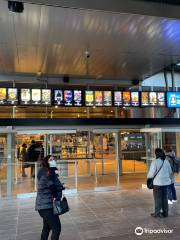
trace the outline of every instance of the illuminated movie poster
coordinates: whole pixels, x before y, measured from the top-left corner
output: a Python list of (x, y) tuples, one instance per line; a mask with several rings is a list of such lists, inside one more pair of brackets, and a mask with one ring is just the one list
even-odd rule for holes
[(139, 92), (131, 92), (131, 105), (134, 106), (139, 106)]
[(102, 106), (103, 104), (103, 92), (101, 91), (95, 91), (95, 106)]
[(42, 91), (42, 104), (47, 104), (47, 105), (51, 104), (51, 90), (49, 89), (44, 89), (40, 90)]
[(74, 90), (74, 106), (82, 106), (82, 91), (80, 90)]
[(149, 92), (141, 92), (141, 105), (144, 106), (148, 106), (149, 104)]
[(110, 91), (104, 91), (104, 96), (103, 105), (106, 106), (112, 106), (112, 92)]
[(24, 104), (29, 104), (31, 99), (30, 89), (21, 89), (21, 103)]
[(64, 102), (65, 106), (72, 106), (73, 99), (73, 95), (72, 90), (64, 90)]
[(93, 91), (85, 91), (85, 105), (88, 106), (93, 106), (94, 102), (94, 98)]
[(149, 104), (152, 106), (156, 106), (157, 104), (157, 93), (155, 92), (149, 92)]
[(158, 102), (158, 106), (165, 106), (165, 93), (163, 92), (158, 92), (157, 95)]
[(32, 104), (37, 104), (41, 103), (41, 90), (39, 89), (32, 89), (32, 93), (31, 91), (32, 95)]
[(180, 92), (167, 92), (167, 107), (172, 108), (179, 108), (180, 106)]
[(54, 103), (57, 105), (63, 105), (63, 91), (61, 90), (55, 90), (54, 93)]
[(123, 105), (126, 106), (131, 106), (131, 96), (130, 92), (123, 92)]
[(115, 91), (114, 94), (114, 105), (117, 106), (122, 106), (122, 92), (120, 91)]
[(12, 104), (16, 103), (18, 100), (18, 93), (17, 88), (8, 88), (8, 92), (7, 101)]
[(6, 88), (0, 88), (0, 104), (4, 104), (6, 101)]

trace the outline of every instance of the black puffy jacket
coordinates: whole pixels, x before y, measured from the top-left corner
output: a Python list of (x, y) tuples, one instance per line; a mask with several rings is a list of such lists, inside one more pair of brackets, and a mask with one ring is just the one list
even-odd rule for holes
[(62, 190), (64, 190), (65, 189), (61, 183), (55, 171), (58, 169), (56, 168), (48, 168), (50, 169), (41, 168), (38, 172), (37, 178), (38, 180), (38, 186), (37, 195), (36, 199), (35, 210), (48, 209), (53, 208), (53, 198), (57, 198), (57, 199), (62, 197)]

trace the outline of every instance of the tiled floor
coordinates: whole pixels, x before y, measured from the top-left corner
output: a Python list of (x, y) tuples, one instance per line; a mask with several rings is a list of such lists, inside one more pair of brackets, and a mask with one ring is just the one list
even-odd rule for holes
[[(68, 196), (68, 199), (71, 209), (69, 213), (61, 217), (62, 229), (61, 240), (91, 240), (95, 239), (104, 240), (114, 240), (159, 239), (172, 239), (170, 240), (180, 239), (180, 202), (170, 207), (170, 216), (166, 219), (153, 219), (150, 215), (153, 209), (153, 205), (152, 192), (147, 190), (122, 190), (119, 192), (95, 193), (81, 194), (74, 196)], [(34, 211), (34, 199), (16, 200), (0, 200), (0, 240), (39, 240), (41, 231), (42, 221), (37, 212)], [(149, 234), (145, 233), (141, 236), (137, 236), (134, 232), (136, 227), (167, 230), (172, 229), (173, 233), (165, 234), (161, 233), (157, 234)], [(180, 190), (178, 190), (178, 196), (180, 196)]]

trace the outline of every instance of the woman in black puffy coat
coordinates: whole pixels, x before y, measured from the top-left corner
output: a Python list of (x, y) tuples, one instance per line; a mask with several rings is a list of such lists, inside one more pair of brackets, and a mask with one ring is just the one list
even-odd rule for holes
[(41, 240), (48, 240), (48, 237), (51, 230), (52, 230), (51, 240), (58, 240), (61, 232), (61, 225), (60, 220), (58, 215), (54, 215), (53, 212), (53, 201), (54, 199), (59, 200), (62, 196), (62, 190), (64, 190), (65, 189), (61, 183), (58, 177), (56, 165), (56, 162), (50, 154), (43, 159), (42, 163), (42, 167), (39, 169), (37, 177), (38, 181), (38, 187), (36, 201), (35, 210), (39, 212), (39, 214), (43, 219), (43, 227), (41, 235)]

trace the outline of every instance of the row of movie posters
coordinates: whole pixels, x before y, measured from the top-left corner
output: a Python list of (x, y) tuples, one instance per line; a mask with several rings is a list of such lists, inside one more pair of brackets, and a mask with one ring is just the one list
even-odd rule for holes
[(60, 105), (69, 106), (82, 106), (82, 91), (80, 90), (54, 90), (54, 104), (57, 105), (62, 106)]
[(18, 92), (17, 88), (0, 88), (0, 104), (16, 104), (18, 101)]
[(165, 92), (142, 92), (141, 95), (141, 106), (165, 106)]
[(26, 88), (22, 89), (21, 88), (20, 99), (21, 104), (45, 104), (50, 105), (51, 103), (51, 90), (49, 89), (24, 89)]
[(112, 92), (110, 91), (85, 91), (85, 105), (88, 106), (112, 106)]
[[(55, 105), (64, 106), (83, 106), (83, 105), (91, 107), (92, 106), (123, 106), (127, 107), (140, 106), (144, 107), (147, 106), (165, 106), (166, 101), (165, 96), (165, 92), (153, 92), (119, 91), (95, 91), (89, 90), (85, 91), (79, 90), (60, 90), (56, 89), (58, 90), (54, 90), (54, 95), (53, 101)], [(52, 89), (30, 89), (26, 88), (20, 89), (20, 99), (18, 96), (18, 88), (0, 88), (0, 104), (17, 104), (19, 99), (21, 104), (44, 104), (51, 105), (52, 101)], [(171, 92), (167, 92), (167, 100), (170, 106), (176, 106), (176, 99), (180, 99), (177, 97), (177, 93)]]
[(139, 96), (139, 92), (135, 92), (123, 91), (125, 92), (118, 91), (114, 91), (114, 105), (117, 106), (126, 106), (124, 107), (133, 106), (138, 106), (140, 105)]

